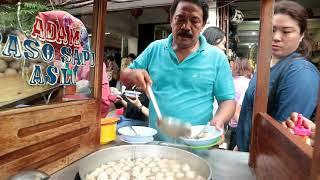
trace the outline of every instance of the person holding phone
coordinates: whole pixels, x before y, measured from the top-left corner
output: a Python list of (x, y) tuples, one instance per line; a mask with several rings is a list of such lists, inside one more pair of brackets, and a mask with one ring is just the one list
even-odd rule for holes
[(141, 94), (140, 95), (136, 94), (133, 96), (129, 95), (125, 93), (121, 95), (117, 96), (117, 99), (115, 103), (115, 107), (118, 109), (121, 108), (125, 108), (123, 116), (120, 117), (120, 121), (118, 123), (117, 128), (118, 128), (131, 125), (132, 126), (138, 125), (139, 126), (147, 126), (148, 124), (149, 109), (148, 108), (149, 100), (145, 93), (141, 91), (136, 88), (132, 89), (136, 92), (140, 92)]

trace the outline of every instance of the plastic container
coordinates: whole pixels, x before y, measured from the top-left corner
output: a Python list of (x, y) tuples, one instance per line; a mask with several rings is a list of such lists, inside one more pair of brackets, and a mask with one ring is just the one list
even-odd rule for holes
[(116, 139), (116, 131), (117, 123), (119, 119), (118, 117), (109, 117), (101, 119), (101, 127), (100, 144), (106, 144)]
[(296, 135), (300, 136), (303, 140), (303, 141), (307, 143), (307, 140), (311, 133), (311, 129), (308, 129), (303, 126), (303, 122), (304, 120), (301, 113), (300, 115), (299, 113), (298, 118), (298, 120), (296, 124), (294, 129), (293, 130), (295, 135)]

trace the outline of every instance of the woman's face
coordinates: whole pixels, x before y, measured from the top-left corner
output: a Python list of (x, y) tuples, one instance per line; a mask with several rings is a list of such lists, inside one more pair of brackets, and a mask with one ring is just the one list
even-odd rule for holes
[(222, 41), (218, 44), (215, 46), (217, 47), (225, 52), (226, 52), (226, 46), (225, 48), (226, 42), (226, 37), (224, 37)]
[(297, 21), (293, 19), (288, 15), (284, 14), (275, 14), (272, 21), (273, 27), (272, 51), (272, 55), (276, 58), (280, 58), (285, 57), (296, 51), (299, 46), (300, 43), (303, 38), (303, 34), (301, 35), (299, 26)]
[(233, 71), (234, 65), (234, 61), (233, 60), (228, 63), (230, 63), (230, 67), (231, 71)]

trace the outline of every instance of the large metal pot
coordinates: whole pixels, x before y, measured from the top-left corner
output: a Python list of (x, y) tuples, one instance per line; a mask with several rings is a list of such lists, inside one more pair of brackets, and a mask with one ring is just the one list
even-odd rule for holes
[(187, 163), (191, 165), (194, 170), (200, 175), (210, 180), (212, 176), (212, 172), (210, 167), (208, 163), (202, 158), (194, 154), (184, 150), (172, 147), (163, 146), (155, 145), (124, 145), (122, 146), (118, 146), (105, 149), (95, 152), (80, 160), (79, 167), (79, 173), (82, 180), (84, 180), (87, 174), (92, 172), (98, 167), (103, 164), (111, 161), (115, 161), (119, 160), (123, 158), (136, 158), (155, 157), (171, 159), (175, 159), (181, 163)]

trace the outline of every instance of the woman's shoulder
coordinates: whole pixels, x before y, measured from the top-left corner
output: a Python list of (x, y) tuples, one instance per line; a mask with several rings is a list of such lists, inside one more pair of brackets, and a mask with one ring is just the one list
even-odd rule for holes
[(304, 79), (315, 80), (320, 80), (320, 73), (319, 71), (308, 59), (304, 58), (298, 58), (300, 59), (293, 60), (289, 65), (285, 73), (286, 74), (285, 76), (289, 78), (289, 77), (294, 78), (304, 77)]
[(292, 60), (292, 64), (291, 62), (289, 66), (289, 72), (290, 70), (301, 71), (311, 71), (315, 73), (319, 73), (319, 72), (315, 65), (312, 64), (307, 58), (303, 57), (298, 57), (300, 58), (296, 58)]

